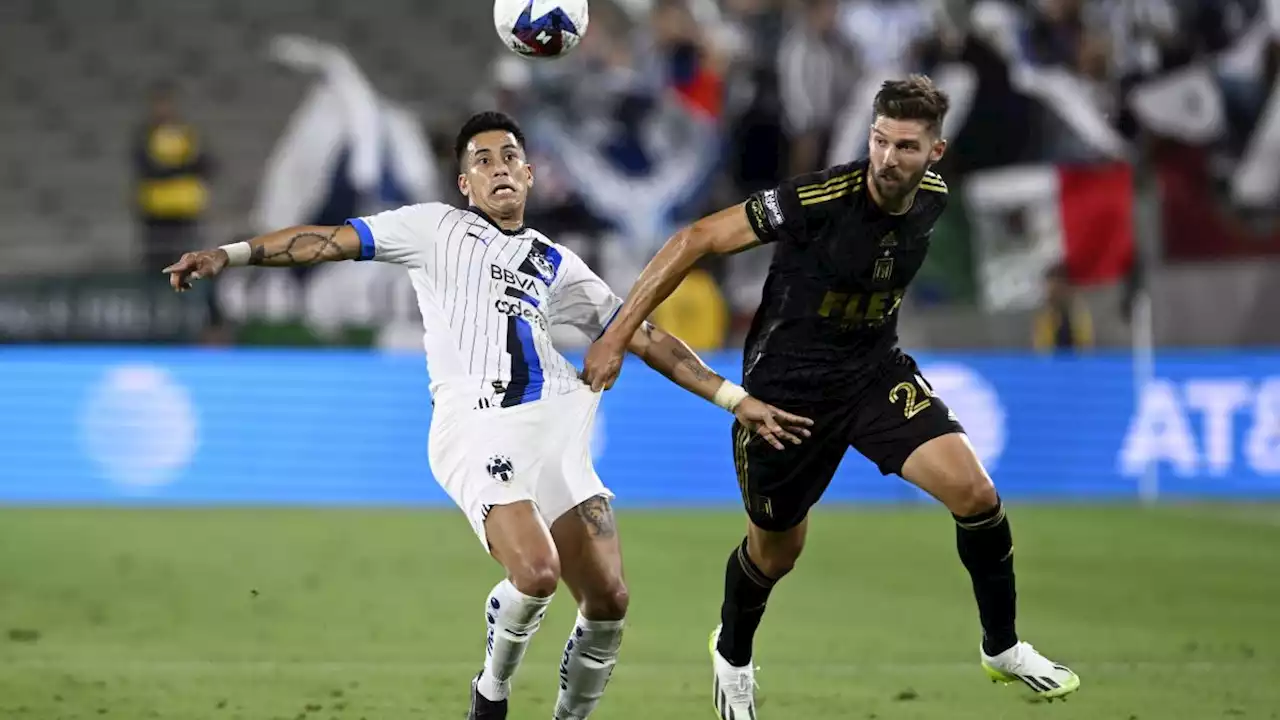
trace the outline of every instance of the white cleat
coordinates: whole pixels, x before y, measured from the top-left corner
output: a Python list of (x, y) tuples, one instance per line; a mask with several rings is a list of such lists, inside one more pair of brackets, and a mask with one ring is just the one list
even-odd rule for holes
[(710, 637), (709, 651), (712, 657), (714, 679), (713, 700), (718, 716), (723, 720), (757, 720), (754, 697), (756, 686), (754, 676), (755, 669), (752, 661), (743, 667), (735, 667), (718, 652), (717, 647), (721, 627), (717, 626)]
[(1044, 657), (1027, 642), (1019, 642), (1011, 648), (995, 656), (989, 656), (980, 649), (982, 666), (992, 681), (1007, 684), (1020, 681), (1029, 687), (1039, 696), (1047, 700), (1062, 698), (1078, 690), (1080, 686), (1080, 678), (1071, 670)]

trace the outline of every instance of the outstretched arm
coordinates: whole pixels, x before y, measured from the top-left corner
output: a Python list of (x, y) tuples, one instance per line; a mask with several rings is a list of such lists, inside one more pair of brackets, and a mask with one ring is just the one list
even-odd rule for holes
[[(282, 267), (286, 266), (309, 265), (329, 261), (353, 260), (360, 257), (361, 241), (355, 229), (350, 225), (337, 226), (297, 226), (258, 237), (248, 241), (249, 258), (243, 263), (232, 262), (233, 265), (244, 264)], [(235, 253), (235, 249), (223, 251)]]
[(737, 386), (715, 373), (680, 339), (665, 332), (645, 321), (628, 342), (628, 349), (656, 371), (690, 392), (729, 410), (740, 422), (778, 449), (784, 449), (783, 440), (799, 445), (801, 439), (809, 436), (812, 420), (785, 412), (748, 395)]
[(338, 226), (296, 226), (218, 248), (187, 253), (163, 271), (170, 275), (171, 287), (180, 292), (190, 288), (192, 280), (212, 278), (230, 266), (254, 265), (280, 267), (317, 264), (321, 262), (359, 259), (361, 255), (361, 239), (352, 225)]
[(669, 239), (643, 270), (618, 314), (606, 331), (592, 346), (585, 361), (584, 378), (596, 391), (611, 388), (620, 368), (622, 353), (645, 319), (676, 289), (692, 267), (702, 258), (708, 255), (737, 253), (761, 244), (749, 221), (745, 205), (739, 204), (702, 219), (679, 231)]
[(687, 344), (646, 321), (633, 335), (628, 345), (628, 350), (644, 361), (647, 365), (684, 389), (706, 400), (714, 402), (716, 394), (724, 383), (724, 379), (708, 367)]

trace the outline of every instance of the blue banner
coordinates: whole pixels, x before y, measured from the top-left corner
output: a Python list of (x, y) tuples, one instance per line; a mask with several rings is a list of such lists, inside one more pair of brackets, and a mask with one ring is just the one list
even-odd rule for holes
[[(431, 410), (423, 357), (342, 351), (269, 351), (131, 348), (19, 348), (0, 349), (0, 502), (40, 504), (152, 503), (175, 504), (446, 504), (450, 501), (434, 482), (426, 457)], [(1120, 354), (1070, 359), (1009, 355), (919, 355), (925, 378), (958, 415), (1005, 497), (1032, 499), (1135, 498), (1143, 486), (1164, 496), (1231, 498), (1280, 497), (1280, 353), (1160, 354), (1153, 377), (1137, 382), (1130, 358)], [(603, 399), (594, 446), (597, 470), (624, 506), (733, 504), (739, 501), (732, 465), (729, 414), (679, 389), (640, 363), (629, 361), (619, 382)], [(827, 502), (916, 501), (923, 495), (896, 477), (884, 477), (851, 450), (826, 497)], [(740, 355), (726, 352), (706, 358), (720, 373), (740, 377)]]

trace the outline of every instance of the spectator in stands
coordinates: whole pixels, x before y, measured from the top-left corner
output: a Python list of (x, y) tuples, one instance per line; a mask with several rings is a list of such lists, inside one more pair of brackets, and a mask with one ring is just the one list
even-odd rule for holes
[(840, 33), (837, 25), (839, 4), (836, 0), (803, 0), (798, 21), (783, 40), (778, 59), (778, 71), (785, 125), (790, 144), (790, 175), (819, 170), (827, 154), (836, 123), (849, 100), (856, 85), (857, 67), (854, 50)]
[(873, 121), (871, 110), (874, 98), (884, 81), (920, 70), (920, 46), (938, 31), (937, 16), (941, 7), (937, 1), (915, 0), (845, 0), (840, 3), (837, 24), (840, 32), (852, 46), (859, 64), (851, 95), (840, 118), (836, 121), (831, 146), (820, 165), (834, 165), (864, 158), (867, 150), (867, 130)]
[(766, 64), (773, 68), (786, 28), (784, 6), (787, 0), (724, 0), (720, 32), (733, 55), (755, 67)]
[(1123, 25), (1128, 19), (1127, 9), (1117, 3), (1091, 2), (1084, 0), (1042, 0), (1030, 17), (1024, 41), (1024, 54), (1030, 63), (1045, 66), (1061, 66), (1094, 83), (1102, 83), (1111, 80), (1113, 43), (1114, 26)]
[(688, 0), (655, 0), (650, 27), (658, 59), (664, 66), (663, 71), (666, 81), (689, 111), (708, 120), (719, 119), (722, 111), (724, 59), (714, 40), (698, 22), (689, 6)]
[(1065, 266), (1057, 265), (1046, 273), (1046, 302), (1035, 317), (1033, 329), (1033, 344), (1037, 351), (1044, 353), (1071, 353), (1089, 348), (1094, 345), (1092, 318), (1087, 308), (1074, 295)]
[(1033, 8), (1024, 43), (1024, 53), (1029, 61), (1038, 65), (1062, 65), (1072, 67), (1076, 65), (1080, 49), (1087, 32), (1084, 22), (1084, 3), (1080, 0), (1046, 0)]
[(203, 245), (198, 237), (199, 225), (208, 205), (208, 183), (211, 167), (208, 152), (195, 128), (180, 117), (174, 88), (165, 82), (152, 89), (148, 119), (136, 139), (135, 161), (137, 213), (142, 226), (144, 267), (148, 270), (158, 270), (186, 251)]
[[(938, 14), (942, 9), (942, 3), (937, 0), (846, 0), (841, 3), (838, 24), (842, 32), (852, 43), (861, 62), (865, 64), (869, 74), (881, 76), (899, 74), (912, 70), (916, 62), (917, 43), (937, 29)], [(877, 91), (881, 82), (877, 79), (875, 86)]]

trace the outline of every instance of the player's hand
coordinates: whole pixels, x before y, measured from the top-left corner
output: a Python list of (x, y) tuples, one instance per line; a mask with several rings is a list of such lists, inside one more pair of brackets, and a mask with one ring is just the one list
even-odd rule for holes
[(788, 413), (748, 395), (734, 408), (734, 415), (740, 423), (764, 439), (776, 449), (781, 450), (785, 449), (784, 440), (795, 445), (801, 444), (803, 438), (808, 438), (811, 434), (810, 428), (813, 424), (812, 419)]
[(625, 348), (617, 348), (610, 342), (602, 338), (592, 343), (586, 354), (583, 371), (581, 375), (582, 380), (596, 392), (610, 389), (616, 381), (621, 369)]
[(191, 288), (194, 280), (211, 278), (217, 275), (228, 266), (229, 259), (227, 252), (221, 249), (186, 252), (178, 261), (165, 268), (163, 272), (169, 274), (170, 284), (175, 291), (182, 292)]

